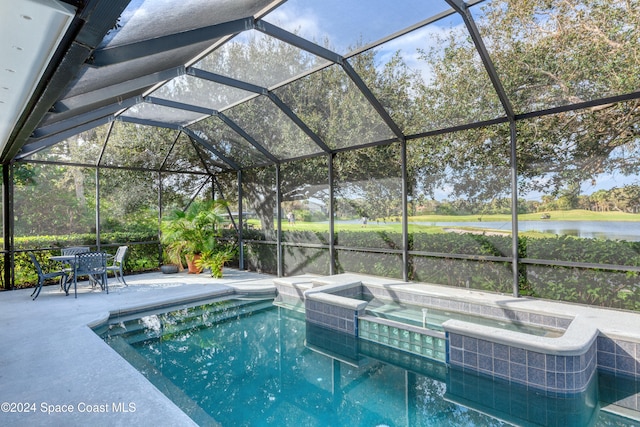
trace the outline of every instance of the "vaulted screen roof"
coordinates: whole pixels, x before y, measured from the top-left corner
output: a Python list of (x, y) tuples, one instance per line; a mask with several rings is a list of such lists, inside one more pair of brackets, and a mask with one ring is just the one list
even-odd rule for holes
[[(3, 82), (1, 97), (14, 90), (22, 96), (11, 104), (13, 117), (3, 122), (2, 163), (29, 158), (74, 135), (108, 124), (156, 127), (170, 131), (169, 142), (186, 138), (208, 152), (214, 170), (240, 169), (390, 141), (417, 138), (429, 132), (477, 123), (498, 123), (551, 108), (608, 97), (637, 97), (637, 88), (631, 92), (617, 89), (614, 82), (600, 84), (585, 77), (572, 88), (557, 84), (549, 96), (549, 85), (527, 85), (527, 79), (536, 79), (536, 64), (519, 64), (532, 73), (516, 80), (500, 57), (491, 56), (499, 36), (476, 24), (483, 16), (482, 5), (491, 1), (431, 0), (384, 1), (304, 0), (130, 0), (28, 0), (2, 3), (3, 23), (33, 21), (39, 10), (53, 13), (38, 40), (36, 30), (24, 25), (15, 29), (21, 36), (0, 46), (12, 62), (20, 43), (41, 46), (29, 65), (20, 55), (16, 61), (39, 72), (12, 86)], [(443, 39), (472, 46), (473, 55), (463, 60), (476, 71), (463, 82), (451, 83), (469, 85), (469, 98), (440, 101), (463, 106), (456, 115), (412, 121), (429, 105), (393, 105), (393, 94), (385, 93), (377, 80), (397, 78), (392, 70), (401, 62), (416, 79), (406, 84), (407, 94), (415, 93), (418, 83), (424, 91), (435, 74), (447, 72), (423, 60), (452, 53), (437, 45)], [(513, 48), (526, 50), (527, 38), (538, 37), (534, 31), (515, 40)], [(338, 104), (350, 114), (331, 115), (332, 108)], [(364, 63), (374, 64), (379, 73), (371, 75)], [(537, 87), (547, 91), (538, 95), (527, 92)], [(540, 15), (539, 28), (548, 25)], [(13, 65), (8, 63), (3, 68), (6, 75)], [(576, 55), (567, 45), (567, 55)], [(55, 44), (43, 44), (54, 37)]]

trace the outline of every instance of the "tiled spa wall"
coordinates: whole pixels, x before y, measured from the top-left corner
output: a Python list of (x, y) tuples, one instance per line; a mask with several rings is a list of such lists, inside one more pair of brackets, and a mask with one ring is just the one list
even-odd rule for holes
[(640, 343), (629, 342), (600, 335), (597, 339), (597, 362), (600, 369), (617, 374), (635, 377), (640, 377)]
[(358, 317), (364, 315), (364, 309), (359, 310), (325, 302), (308, 299), (305, 302), (306, 321), (345, 333), (358, 336)]
[[(515, 321), (535, 326), (540, 326), (549, 328), (566, 329), (571, 322), (570, 318), (532, 313), (501, 308), (437, 297), (416, 293), (395, 290), (391, 291), (384, 287), (355, 283), (352, 285), (329, 291), (333, 295), (362, 300), (369, 300), (373, 298), (392, 300), (403, 303), (459, 312), (506, 321)], [(304, 301), (303, 290), (294, 286), (281, 284), (276, 284), (279, 298), (288, 299), (292, 304), (297, 299)]]
[(582, 392), (589, 383), (596, 370), (596, 340), (583, 355), (567, 356), (546, 354), (457, 334), (449, 332), (448, 336), (449, 340), (449, 363), (466, 369), (470, 369), (486, 375), (526, 385), (535, 388), (558, 393), (571, 393)]

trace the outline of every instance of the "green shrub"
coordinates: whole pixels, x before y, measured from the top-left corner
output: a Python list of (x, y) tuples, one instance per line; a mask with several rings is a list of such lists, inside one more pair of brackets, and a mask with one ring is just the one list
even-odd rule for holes
[[(602, 265), (606, 268), (586, 268), (519, 263), (519, 290), (521, 294), (546, 299), (633, 310), (640, 310), (640, 275), (636, 272), (617, 270), (616, 266), (640, 266), (640, 242), (588, 239), (565, 236), (534, 238), (523, 236), (518, 241), (518, 254), (521, 259), (578, 262)], [(512, 262), (481, 259), (485, 257), (511, 258), (511, 237), (448, 233), (411, 233), (408, 237), (410, 250), (434, 254), (429, 256), (413, 254), (409, 257), (409, 280), (504, 293), (512, 293)], [(336, 234), (336, 272), (357, 272), (402, 279), (402, 234), (365, 230), (359, 231), (341, 231)], [(329, 233), (300, 230), (283, 231), (283, 241), (290, 244), (283, 247), (284, 274), (288, 276), (305, 273), (330, 274)], [(160, 260), (158, 237), (147, 233), (109, 233), (101, 236), (103, 248), (113, 254), (119, 244), (129, 244), (129, 252), (125, 261), (126, 273), (150, 271), (158, 268)], [(248, 269), (277, 275), (277, 248), (273, 241), (267, 242), (262, 230), (243, 230), (245, 242), (245, 264)], [(35, 250), (40, 261), (46, 264), (50, 255), (58, 254), (61, 247), (77, 245), (95, 246), (95, 234), (63, 236), (38, 236), (15, 238), (17, 250)], [(34, 285), (37, 277), (32, 265), (25, 252), (17, 252), (15, 259), (15, 283), (19, 288)], [(223, 229), (222, 239), (231, 242), (236, 241), (236, 230)], [(474, 260), (455, 258), (456, 254), (481, 256)], [(295, 243), (314, 243), (323, 247), (303, 247)], [(229, 265), (237, 265), (236, 257)], [(129, 242), (152, 242), (141, 244), (133, 244)], [(373, 249), (371, 252), (356, 248)]]

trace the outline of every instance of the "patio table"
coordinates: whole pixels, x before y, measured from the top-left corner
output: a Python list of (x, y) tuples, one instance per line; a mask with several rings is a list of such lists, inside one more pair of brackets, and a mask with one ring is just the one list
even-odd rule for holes
[(49, 257), (49, 260), (59, 262), (66, 265), (70, 267), (69, 269), (69, 273), (66, 277), (66, 281), (64, 277), (60, 279), (60, 283), (61, 287), (64, 290), (66, 295), (68, 295), (68, 290), (73, 279), (72, 275), (74, 269), (75, 255), (57, 255)]
[(59, 255), (51, 256), (49, 259), (53, 261), (61, 262), (67, 264), (73, 264), (73, 263), (75, 259), (75, 254), (73, 255)]
[[(63, 284), (62, 281), (65, 279), (61, 279), (61, 285), (66, 295), (68, 295), (71, 284), (76, 281), (75, 272), (75, 266), (76, 254), (67, 254), (63, 255), (56, 255), (48, 257), (52, 261), (60, 262), (69, 266), (70, 268), (70, 273), (67, 277), (66, 281)], [(96, 280), (93, 276), (89, 275), (89, 279), (94, 287), (96, 283)], [(108, 258), (110, 254), (104, 253), (104, 255)], [(106, 284), (103, 286), (107, 286)]]

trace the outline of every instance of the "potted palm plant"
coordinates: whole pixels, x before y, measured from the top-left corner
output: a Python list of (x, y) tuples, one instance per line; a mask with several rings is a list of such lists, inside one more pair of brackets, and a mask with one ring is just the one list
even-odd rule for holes
[(204, 251), (201, 255), (200, 259), (196, 260), (195, 263), (196, 267), (200, 269), (210, 269), (211, 276), (215, 278), (223, 278), (223, 269), (224, 265), (235, 257), (235, 248), (231, 245), (216, 245)]
[(183, 258), (187, 263), (190, 273), (199, 273), (203, 270), (195, 263), (205, 251), (212, 250), (217, 246), (217, 240), (220, 236), (220, 225), (223, 219), (221, 210), (226, 207), (226, 202), (221, 200), (194, 202), (185, 210), (174, 210), (161, 222), (162, 242), (169, 261), (183, 268)]

